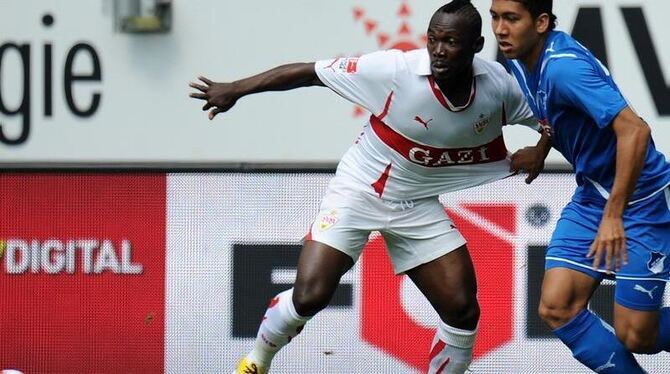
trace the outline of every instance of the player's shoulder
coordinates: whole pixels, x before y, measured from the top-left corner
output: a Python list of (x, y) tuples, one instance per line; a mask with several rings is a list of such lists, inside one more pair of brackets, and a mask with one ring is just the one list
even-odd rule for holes
[(488, 87), (490, 89), (494, 89), (499, 91), (506, 92), (511, 84), (516, 84), (512, 79), (511, 81), (509, 74), (506, 70), (503, 65), (496, 61), (491, 61), (476, 56), (473, 60), (473, 66), (474, 74), (483, 78), (478, 80), (478, 83), (482, 81), (489, 82)]
[(587, 77), (591, 76), (595, 73), (593, 63), (589, 58), (576, 54), (568, 54), (570, 55), (554, 56), (546, 59), (544, 63), (542, 75), (544, 80), (553, 86), (563, 86), (576, 84)]
[(491, 75), (494, 78), (498, 78), (503, 77), (508, 74), (505, 68), (499, 62), (495, 61), (487, 60), (477, 56), (475, 56), (473, 60), (473, 68), (476, 75), (483, 74)]
[(426, 48), (421, 48), (407, 51), (393, 50), (395, 52), (399, 59), (401, 59), (406, 66), (411, 69), (415, 69), (419, 67), (424, 65), (428, 66), (430, 65), (428, 52)]
[(395, 49), (390, 49), (386, 50), (382, 50), (376, 51), (366, 55), (367, 57), (381, 62), (382, 61), (391, 66), (395, 66), (399, 68), (410, 66), (414, 61), (419, 59), (419, 54), (414, 51), (405, 52), (401, 50)]
[(557, 77), (563, 80), (567, 77), (578, 75), (585, 69), (592, 67), (595, 59), (589, 50), (568, 34), (560, 31), (553, 31), (550, 36), (545, 49), (542, 65), (542, 74), (546, 77)]
[(419, 61), (423, 59), (424, 58), (428, 57), (428, 52), (426, 48), (421, 48), (419, 49), (415, 49), (407, 51), (403, 51), (395, 49), (391, 50), (400, 55), (405, 59), (408, 61)]

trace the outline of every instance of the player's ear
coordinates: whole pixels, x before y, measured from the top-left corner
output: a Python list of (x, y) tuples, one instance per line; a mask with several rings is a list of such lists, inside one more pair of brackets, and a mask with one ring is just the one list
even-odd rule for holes
[(549, 30), (550, 17), (548, 13), (543, 13), (539, 15), (535, 21), (535, 25), (536, 31), (539, 34), (543, 34)]
[(475, 54), (481, 52), (483, 48), (485, 40), (486, 39), (482, 36), (479, 36), (475, 41), (473, 44), (473, 50)]

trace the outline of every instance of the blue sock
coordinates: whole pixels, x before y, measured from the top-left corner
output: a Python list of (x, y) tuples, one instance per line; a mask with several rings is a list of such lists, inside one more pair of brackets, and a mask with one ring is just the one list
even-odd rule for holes
[(659, 329), (657, 338), (657, 342), (656, 351), (651, 353), (657, 353), (663, 351), (670, 351), (670, 307), (666, 307), (659, 310)]
[(633, 356), (616, 336), (612, 327), (607, 324), (588, 310), (583, 310), (570, 321), (553, 332), (571, 351), (575, 358), (590, 369), (600, 373), (623, 373), (630, 374), (645, 373)]

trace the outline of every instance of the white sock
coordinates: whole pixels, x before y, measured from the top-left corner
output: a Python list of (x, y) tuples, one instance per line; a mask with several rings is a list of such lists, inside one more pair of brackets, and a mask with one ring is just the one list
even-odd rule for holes
[(430, 354), (429, 374), (463, 374), (468, 368), (472, 360), (472, 348), (475, 341), (477, 330), (465, 330), (456, 328), (448, 325), (444, 322), (440, 321), (432, 346)]
[(292, 300), (293, 288), (292, 288), (277, 295), (271, 302), (266, 312), (259, 329), (253, 350), (247, 356), (248, 360), (266, 368), (270, 366), (271, 361), (277, 352), (284, 346), (290, 342), (292, 338), (299, 334), (305, 323), (312, 317), (301, 317), (296, 311)]

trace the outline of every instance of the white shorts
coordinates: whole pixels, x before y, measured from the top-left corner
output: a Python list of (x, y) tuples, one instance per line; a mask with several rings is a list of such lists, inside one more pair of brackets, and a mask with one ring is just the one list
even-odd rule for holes
[(395, 273), (399, 274), (440, 257), (466, 244), (466, 240), (456, 228), (437, 196), (409, 201), (393, 201), (382, 199), (372, 193), (363, 191), (332, 181), (321, 203), (320, 211), (312, 224), (308, 238), (330, 246), (348, 255), (356, 262), (361, 254), (372, 231), (379, 231), (384, 238)]

